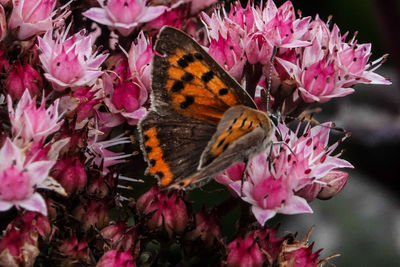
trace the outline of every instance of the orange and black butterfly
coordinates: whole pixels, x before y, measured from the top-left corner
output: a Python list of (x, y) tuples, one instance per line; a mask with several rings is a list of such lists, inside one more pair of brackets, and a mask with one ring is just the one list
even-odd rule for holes
[(149, 166), (146, 173), (158, 176), (161, 186), (190, 187), (204, 183), (236, 162), (247, 160), (251, 155), (263, 151), (270, 143), (274, 131), (267, 113), (257, 110), (256, 104), (243, 88), (193, 39), (179, 30), (169, 27), (164, 27), (159, 34), (155, 47), (156, 53), (153, 58), (152, 75), (152, 108), (144, 119), (139, 123), (139, 129), (141, 136), (141, 147)]

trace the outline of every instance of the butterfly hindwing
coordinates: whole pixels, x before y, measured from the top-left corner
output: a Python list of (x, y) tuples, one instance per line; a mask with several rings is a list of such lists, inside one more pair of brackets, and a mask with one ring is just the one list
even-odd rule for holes
[(161, 115), (154, 111), (150, 111), (144, 119), (140, 122), (139, 129), (142, 136), (142, 150), (149, 166), (146, 173), (155, 175), (158, 177), (162, 186), (168, 186), (172, 181), (176, 182), (184, 179), (192, 175), (196, 172), (202, 152), (211, 138), (216, 129), (216, 126), (193, 118), (183, 116), (167, 108), (168, 113)]
[(252, 99), (230, 75), (220, 66), (215, 61), (201, 46), (190, 37), (184, 33), (176, 29), (168, 27), (164, 27), (159, 34), (159, 38), (155, 46), (156, 54), (153, 59), (152, 84), (154, 106), (156, 111), (163, 114), (167, 108), (172, 108), (178, 113), (186, 117), (194, 118), (214, 124), (218, 124), (224, 112), (232, 106), (239, 105), (245, 105), (256, 109), (256, 105)]

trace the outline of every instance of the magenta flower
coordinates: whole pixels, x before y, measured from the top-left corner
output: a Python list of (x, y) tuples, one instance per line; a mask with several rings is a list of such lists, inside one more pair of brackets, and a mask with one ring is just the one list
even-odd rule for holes
[(98, 0), (101, 7), (99, 8), (92, 8), (81, 14), (98, 23), (109, 26), (111, 30), (116, 29), (122, 36), (127, 36), (141, 23), (148, 22), (160, 16), (168, 7), (162, 6), (146, 6), (146, 1), (140, 0), (112, 0), (108, 1), (104, 0)]
[(308, 213), (312, 213), (312, 211), (305, 199), (295, 195), (293, 191), (297, 183), (295, 176), (291, 175), (291, 173), (294, 167), (288, 164), (285, 166), (278, 169), (269, 168), (268, 160), (269, 156), (269, 153), (261, 153), (253, 158), (250, 162), (247, 169), (248, 175), (247, 180), (242, 183), (242, 181), (236, 181), (229, 186), (245, 201), (252, 205), (252, 211), (258, 222), (262, 225), (264, 225), (266, 221), (274, 216), (278, 213), (289, 214)]
[(44, 215), (48, 214), (45, 201), (41, 195), (34, 191), (38, 188), (46, 188), (45, 183), (44, 183), (52, 166), (54, 165), (55, 161), (46, 161), (26, 162), (25, 155), (22, 150), (15, 145), (8, 137), (5, 143), (0, 150), (0, 159), (2, 163), (0, 166), (0, 211), (4, 211), (9, 209), (14, 206), (25, 209), (38, 212)]
[(42, 89), (43, 85), (43, 81), (41, 75), (30, 65), (26, 63), (22, 64), (20, 62), (16, 62), (12, 67), (5, 81), (5, 85), (7, 93), (14, 99), (20, 99), (27, 88), (32, 97), (39, 94)]
[(358, 44), (354, 37), (351, 42), (345, 42), (346, 35), (340, 36), (339, 28), (335, 25), (331, 31), (325, 22), (322, 22), (318, 17), (309, 24), (309, 29), (303, 37), (303, 39), (311, 40), (312, 45), (297, 51), (297, 55), (298, 59), (292, 60), (278, 55), (277, 60), (286, 71), (296, 82), (301, 96), (305, 102), (309, 103), (318, 102), (323, 103), (335, 97), (340, 97), (353, 93), (354, 89), (350, 87), (359, 83), (384, 84), (392, 84), (388, 80), (373, 72), (384, 62), (385, 56), (369, 64), (368, 61), (371, 54), (371, 44)]
[(22, 145), (26, 145), (30, 142), (39, 142), (43, 140), (51, 134), (59, 130), (63, 122), (58, 122), (62, 116), (57, 113), (59, 99), (55, 100), (53, 104), (46, 109), (45, 108), (46, 99), (43, 96), (42, 103), (38, 109), (36, 105), (36, 97), (31, 98), (28, 90), (26, 90), (14, 110), (12, 106), (12, 101), (10, 96), (8, 96), (8, 107), (9, 115), (12, 126), (12, 132), (15, 140)]
[[(52, 29), (54, 23), (58, 22), (69, 15), (69, 11), (65, 11), (56, 18), (54, 19), (52, 18), (56, 15), (57, 11), (54, 11), (57, 1), (55, 0), (39, 0), (35, 1), (29, 0), (13, 0), (13, 9), (11, 15), (9, 19), (9, 29), (17, 29), (17, 35), (20, 40), (26, 39), (32, 36), (40, 34)], [(61, 10), (67, 6), (64, 6), (58, 10)]]
[(231, 37), (228, 32), (225, 37), (219, 33), (218, 39), (212, 39), (209, 48), (209, 54), (222, 66), (239, 82), (242, 77), (243, 69), (246, 62), (246, 58), (244, 54), (244, 51), (238, 41)]
[(308, 24), (310, 20), (310, 17), (300, 18), (302, 19), (296, 19), (294, 7), (290, 1), (288, 1), (278, 8), (272, 0), (268, 0), (263, 9), (259, 8), (252, 8), (254, 19), (254, 24), (257, 32), (261, 32), (272, 45), (283, 48), (290, 48), (307, 46), (311, 43), (301, 40), (302, 37), (308, 29)]
[(114, 88), (114, 86), (108, 75), (103, 75), (104, 87), (104, 91), (106, 96), (104, 100), (105, 103), (112, 113), (117, 114), (124, 117), (130, 125), (136, 125), (142, 117), (146, 116), (147, 110), (143, 105), (147, 102), (148, 97), (148, 92), (146, 88), (138, 82), (129, 80), (123, 81), (118, 81)]
[(85, 36), (85, 30), (80, 31), (67, 39), (67, 35), (69, 28), (53, 32), (52, 30), (47, 31), (43, 37), (38, 37), (38, 47), (42, 53), (39, 56), (42, 66), (45, 71), (44, 77), (52, 83), (54, 90), (61, 91), (68, 87), (92, 86), (98, 77), (104, 73), (98, 69), (108, 55), (103, 53), (99, 55), (92, 50), (92, 35)]

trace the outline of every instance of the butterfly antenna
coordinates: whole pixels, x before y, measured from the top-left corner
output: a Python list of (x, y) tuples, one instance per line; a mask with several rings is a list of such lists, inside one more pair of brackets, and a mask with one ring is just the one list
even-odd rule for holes
[(274, 61), (277, 51), (277, 47), (275, 46), (274, 45), (270, 61), (270, 68), (268, 80), (267, 91), (267, 99), (266, 108), (267, 112), (269, 111), (269, 107), (271, 96), (271, 87), (272, 83), (273, 65)]

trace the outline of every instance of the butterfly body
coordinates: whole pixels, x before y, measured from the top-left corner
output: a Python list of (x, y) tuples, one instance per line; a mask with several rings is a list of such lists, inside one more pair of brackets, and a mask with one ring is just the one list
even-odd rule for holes
[(208, 180), (234, 163), (245, 160), (252, 155), (263, 150), (270, 143), (273, 130), (269, 117), (266, 113), (258, 110), (254, 102), (244, 89), (192, 39), (181, 31), (165, 26), (161, 31), (155, 46), (156, 54), (153, 58), (152, 81), (152, 109), (139, 125), (139, 130), (142, 138), (141, 147), (149, 165), (147, 172), (158, 177), (162, 186), (192, 186), (203, 180)]

